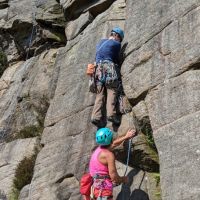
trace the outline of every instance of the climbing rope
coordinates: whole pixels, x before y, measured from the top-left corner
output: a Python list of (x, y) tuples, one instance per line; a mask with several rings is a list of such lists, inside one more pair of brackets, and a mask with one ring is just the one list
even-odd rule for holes
[(36, 9), (38, 2), (38, 0), (36, 1), (32, 1), (32, 22), (33, 22), (31, 34), (30, 39), (28, 44), (28, 48), (26, 56), (26, 61), (28, 58), (29, 54), (33, 38), (34, 35), (37, 31), (36, 15)]
[[(127, 157), (126, 166), (124, 174), (124, 176), (126, 176), (127, 170), (128, 170), (130, 157), (131, 149), (132, 139), (129, 139), (128, 144), (128, 148)], [(121, 187), (122, 192), (122, 196), (124, 200), (126, 199), (126, 192), (123, 188), (123, 184)], [(128, 117), (129, 127), (131, 127), (131, 116)], [(122, 103), (122, 107), (124, 110), (126, 116), (127, 113), (126, 111), (123, 107), (123, 101)]]
[(30, 49), (32, 43), (34, 32), (38, 31), (37, 30), (36, 25), (33, 24), (32, 29), (32, 30), (29, 43), (28, 46), (28, 48), (26, 56), (26, 60), (27, 60), (29, 55)]
[[(132, 139), (129, 139), (128, 144), (128, 150), (127, 157), (126, 166), (124, 174), (125, 177), (128, 169), (130, 157), (131, 149)], [(128, 113), (124, 107), (123, 105), (123, 101), (122, 97), (120, 97), (121, 99), (122, 104), (122, 108), (125, 114), (125, 116), (127, 116), (128, 118), (128, 120), (129, 124), (128, 122), (130, 128), (131, 126), (131, 116), (128, 117), (127, 114), (128, 114)]]
[(128, 144), (128, 150), (127, 157), (126, 168), (124, 174), (125, 177), (128, 169), (129, 164), (130, 156), (131, 149), (132, 139), (129, 139)]

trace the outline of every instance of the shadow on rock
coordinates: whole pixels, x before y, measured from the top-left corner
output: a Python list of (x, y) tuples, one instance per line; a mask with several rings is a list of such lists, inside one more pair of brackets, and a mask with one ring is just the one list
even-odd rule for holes
[(134, 169), (130, 171), (127, 176), (128, 176), (129, 180), (129, 183), (127, 184), (122, 184), (121, 190), (116, 199), (117, 200), (149, 200), (148, 194), (142, 190), (140, 189), (145, 176), (145, 172), (140, 183), (138, 189), (133, 189), (135, 190), (131, 191), (131, 186), (133, 182), (134, 178), (134, 176), (136, 176), (140, 170), (138, 169)]
[(144, 190), (139, 189), (135, 189), (131, 194), (130, 198), (128, 199), (131, 200), (149, 200), (148, 194), (143, 191)]

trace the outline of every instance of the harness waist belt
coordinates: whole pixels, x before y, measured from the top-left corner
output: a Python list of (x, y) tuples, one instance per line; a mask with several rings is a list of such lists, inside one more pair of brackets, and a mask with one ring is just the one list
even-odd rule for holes
[(98, 179), (110, 179), (110, 176), (109, 175), (105, 175), (95, 174), (93, 177), (93, 178)]
[(110, 60), (101, 60), (96, 64), (107, 63), (113, 63), (114, 65), (114, 62)]

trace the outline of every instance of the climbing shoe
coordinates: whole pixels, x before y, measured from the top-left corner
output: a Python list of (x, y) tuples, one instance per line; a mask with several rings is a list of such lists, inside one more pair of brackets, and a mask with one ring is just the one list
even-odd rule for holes
[(111, 117), (107, 117), (107, 120), (113, 123), (118, 126), (120, 125), (120, 120), (115, 116), (109, 116)]

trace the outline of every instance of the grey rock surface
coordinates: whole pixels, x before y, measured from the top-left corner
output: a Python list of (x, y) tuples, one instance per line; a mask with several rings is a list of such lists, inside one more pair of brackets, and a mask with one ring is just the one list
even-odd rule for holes
[[(102, 38), (106, 37), (111, 30), (109, 27), (113, 27), (117, 23), (123, 26), (124, 22), (124, 8), (119, 7), (125, 2), (121, 0), (114, 4), (108, 11), (99, 16), (84, 30), (82, 35), (67, 44), (66, 48), (61, 49), (58, 54), (59, 65), (61, 65), (60, 70), (63, 71), (59, 75), (57, 87), (55, 92), (55, 96), (51, 104), (46, 117), (45, 122), (45, 127), (55, 123), (60, 120), (88, 107), (93, 105), (94, 101), (94, 95), (88, 92), (88, 79), (85, 72), (88, 63), (94, 62), (95, 57), (94, 53), (95, 49), (95, 44)], [(120, 15), (114, 15), (117, 9)], [(75, 56), (79, 54), (79, 57)]]
[(24, 199), (28, 198), (30, 185), (31, 184), (24, 186), (20, 192), (19, 199), (23, 200)]
[(61, 4), (64, 10), (65, 15), (66, 19), (68, 19), (69, 20), (78, 18), (83, 11), (83, 13), (89, 11), (91, 12), (93, 16), (97, 16), (99, 14), (103, 12), (107, 9), (108, 9), (110, 5), (115, 1), (113, 0), (96, 0), (92, 1), (82, 0), (81, 2), (77, 0), (60, 0), (60, 4)]
[[(199, 125), (200, 127), (199, 118), (200, 120), (199, 111), (199, 89), (200, 87), (199, 70), (195, 71), (188, 71), (177, 77), (170, 79), (166, 82), (153, 90), (151, 92), (147, 98), (147, 103), (154, 132), (154, 136), (159, 154), (160, 161), (161, 181), (162, 195), (163, 199), (193, 199), (197, 200), (200, 194), (197, 188), (199, 188), (199, 172), (198, 168), (199, 164)], [(153, 101), (149, 100), (153, 98)]]
[(46, 24), (50, 24), (54, 26), (65, 26), (65, 20), (60, 4), (55, 0), (42, 0), (40, 1), (36, 1), (36, 20), (42, 23)]
[[(9, 65), (0, 79), (0, 178), (7, 176), (0, 184), (0, 195), (2, 189), (7, 193), (12, 182), (15, 170), (16, 161), (14, 156), (23, 150), (19, 157), (27, 154), (32, 146), (22, 142), (35, 139), (16, 140), (8, 144), (3, 143), (7, 136), (14, 136), (28, 126), (39, 126), (44, 129), (40, 142), (43, 147), (38, 154), (31, 183), (22, 189), (20, 195), (19, 200), (77, 200), (81, 199), (78, 186), (81, 175), (88, 169), (88, 161), (92, 150), (95, 145), (94, 136), (96, 129), (90, 122), (91, 113), (94, 102), (94, 95), (88, 92), (88, 79), (85, 72), (88, 63), (94, 62), (96, 43), (102, 38), (106, 38), (114, 26), (119, 26), (125, 30), (125, 38), (122, 44), (123, 48), (121, 55), (122, 65), (121, 69), (123, 86), (126, 95), (132, 107), (132, 112), (122, 115), (120, 127), (114, 127), (110, 122), (106, 125), (114, 130), (114, 136), (123, 136), (129, 128), (135, 126), (140, 134), (133, 139), (128, 174), (131, 178), (130, 185), (114, 188), (114, 198), (118, 200), (130, 199), (145, 200), (200, 200), (199, 159), (200, 151), (199, 147), (200, 91), (199, 38), (200, 0), (181, 1), (177, 0), (162, 1), (156, 0), (147, 1), (143, 0), (96, 0), (92, 1), (64, 0), (39, 0), (35, 1), (27, 0), (0, 0), (0, 51), (6, 53)], [(128, 147), (126, 142), (115, 150), (118, 162), (117, 166), (120, 174), (124, 173)], [(159, 161), (157, 153), (150, 148), (153, 141), (152, 134), (155, 140), (159, 156)], [(12, 167), (8, 168), (4, 156), (9, 157)], [(158, 161), (160, 165), (161, 181), (159, 184), (159, 174), (148, 172), (158, 172)], [(33, 24), (35, 28), (31, 44), (30, 43)], [(5, 147), (12, 150), (8, 152), (2, 151)], [(36, 21), (32, 18), (36, 13)], [(159, 190), (161, 184), (162, 192)]]
[(140, 120), (147, 116), (149, 116), (149, 115), (146, 103), (144, 102), (146, 101), (141, 101), (135, 106), (134, 106), (132, 110), (136, 118)]
[(93, 19), (93, 16), (89, 13), (91, 12), (85, 12), (87, 13), (83, 14), (77, 19), (68, 23), (67, 24), (65, 29), (65, 33), (67, 38), (67, 40), (71, 40), (75, 38), (78, 34), (82, 32), (87, 25), (91, 23)]
[(0, 15), (0, 19), (1, 21), (5, 21), (6, 17), (7, 17), (8, 9), (9, 8), (4, 8), (6, 9), (1, 9)]
[(22, 0), (18, 1), (10, 0), (8, 4), (8, 7), (0, 9), (0, 42), (2, 50), (5, 51), (8, 56), (8, 60), (10, 63), (15, 61), (24, 60), (30, 57), (35, 56), (50, 48), (64, 46), (66, 39), (64, 31), (65, 24), (65, 20), (64, 15), (62, 11), (61, 6), (58, 2), (54, 0), (48, 1), (43, 0), (43, 1)]
[[(127, 200), (132, 199), (145, 200), (149, 200), (148, 192), (147, 187), (147, 177), (146, 172), (130, 167), (128, 167), (126, 176), (127, 175), (129, 179), (129, 183), (127, 184), (123, 184), (114, 188), (114, 196), (113, 198), (117, 200)], [(126, 169), (126, 168), (122, 163), (118, 162), (117, 163), (117, 169), (120, 175), (123, 176)]]
[(53, 49), (44, 53), (39, 57), (35, 57), (25, 62), (18, 63), (8, 68), (3, 75), (0, 80), (0, 89), (1, 94), (0, 99), (0, 108), (1, 112), (0, 117), (0, 126), (3, 131), (1, 138), (6, 137), (22, 129), (27, 126), (33, 125), (37, 126), (44, 121), (41, 116), (45, 114), (48, 107), (51, 96), (51, 93), (53, 93), (53, 88), (55, 83), (51, 82), (54, 80), (52, 74), (55, 73), (54, 69), (54, 65), (57, 49)]
[[(200, 110), (200, 89), (199, 91), (200, 85), (200, 70), (196, 70), (190, 71), (184, 73), (177, 77), (168, 80), (163, 84), (158, 85), (155, 89), (150, 92), (146, 100), (148, 108), (150, 115), (151, 123), (153, 130), (157, 131), (156, 130), (166, 125), (176, 121), (182, 117), (190, 114), (195, 113)], [(175, 101), (176, 98), (180, 101)]]
[(9, 0), (8, 3), (9, 7), (8, 8), (8, 13), (5, 25), (3, 28), (11, 28), (14, 21), (22, 20), (29, 23), (32, 23), (32, 14), (33, 4), (31, 0)]
[(138, 1), (126, 0), (127, 8), (127, 12), (126, 29), (125, 27), (126, 32), (125, 36), (129, 45), (126, 51), (128, 53), (139, 48), (145, 43), (149, 41), (156, 35), (164, 30), (168, 25), (177, 20), (177, 18), (181, 17), (189, 13), (194, 9), (198, 8), (200, 4), (199, 0), (193, 0), (189, 1), (185, 0), (181, 3), (177, 0), (164, 1), (154, 0), (148, 3), (145, 1), (136, 0)]
[[(135, 51), (126, 58), (124, 64), (123, 62), (122, 70), (124, 89), (129, 99), (137, 99), (144, 98), (143, 96), (152, 88), (168, 79), (168, 78), (180, 75), (182, 73), (187, 70), (198, 67), (194, 64), (199, 62), (199, 46), (198, 42), (200, 35), (198, 30), (199, 28), (199, 6), (189, 12), (185, 15), (180, 17), (169, 25), (161, 32), (139, 48), (139, 49)], [(192, 16), (194, 22), (190, 23)], [(131, 46), (135, 44), (131, 42)]]
[(13, 62), (19, 59), (20, 57), (17, 47), (14, 41), (14, 39), (12, 35), (6, 32), (0, 30), (0, 48), (7, 56), (8, 63), (9, 62)]
[[(63, 190), (63, 185), (68, 184), (70, 180), (75, 181), (77, 187), (82, 172), (87, 168), (87, 164), (90, 154), (88, 154), (94, 146), (94, 134), (96, 130), (90, 123), (90, 117), (94, 100), (94, 96), (88, 92), (88, 80), (85, 73), (87, 63), (93, 61), (94, 55), (95, 45), (90, 42), (92, 37), (95, 43), (107, 33), (110, 23), (115, 24), (119, 17), (112, 18), (114, 11), (120, 9), (122, 14), (123, 12), (119, 6), (121, 1), (117, 1), (107, 12), (100, 15), (83, 31), (83, 35), (80, 36), (59, 51), (55, 65), (60, 66), (60, 71), (54, 97), (51, 102), (45, 120), (45, 127), (41, 143), (45, 146), (38, 155), (35, 167), (35, 172), (32, 180), (31, 195), (31, 199), (44, 199), (46, 198), (54, 200), (58, 199), (62, 199), (58, 191)], [(68, 199), (80, 199), (79, 188), (75, 187), (66, 192)], [(83, 54), (82, 50), (87, 48)], [(40, 189), (40, 193), (37, 193), (38, 189)], [(90, 33), (90, 38), (88, 37), (88, 33)], [(111, 17), (112, 21), (108, 21)], [(78, 53), (79, 57), (76, 56)]]
[(15, 171), (17, 167), (17, 166), (24, 157), (28, 157), (34, 154), (34, 149), (38, 144), (38, 139), (36, 138), (29, 138), (31, 139), (26, 139), (16, 140), (10, 143), (5, 143), (0, 144), (0, 180), (1, 178), (0, 186), (0, 190), (4, 192), (7, 196), (9, 195), (12, 189), (13, 184), (13, 180), (15, 176)]

